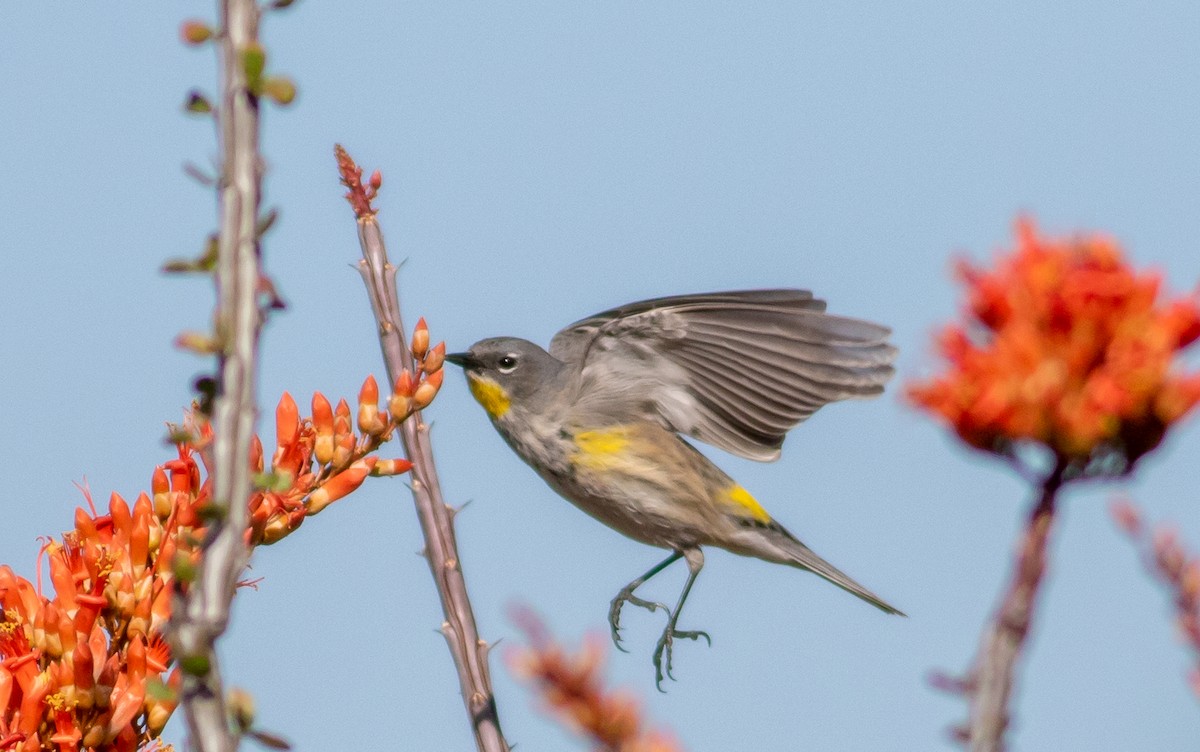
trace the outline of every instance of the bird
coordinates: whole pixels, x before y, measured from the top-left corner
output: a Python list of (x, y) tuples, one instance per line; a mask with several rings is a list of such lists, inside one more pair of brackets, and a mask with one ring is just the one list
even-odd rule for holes
[[(801, 289), (761, 289), (668, 296), (630, 303), (581, 319), (555, 334), (548, 349), (516, 337), (488, 337), (445, 359), (463, 368), (470, 391), (504, 441), (559, 494), (597, 520), (632, 539), (670, 551), (669, 556), (622, 588), (610, 603), (608, 618), (613, 643), (621, 650), (620, 621), (624, 604), (667, 613), (667, 622), (652, 655), (657, 689), (672, 673), (675, 640), (712, 641), (705, 631), (678, 628), (682, 608), (704, 564), (703, 547), (710, 546), (811, 572), (889, 614), (904, 614), (819, 556), (773, 518), (753, 496), (689, 442), (699, 441), (748, 459), (766, 462), (778, 460), (786, 434), (824, 405), (842, 400), (877, 396), (892, 375), (897, 349), (887, 341), (891, 329), (868, 321), (828, 314), (824, 301)], [(682, 557), (689, 573), (674, 607), (637, 597), (635, 590)]]

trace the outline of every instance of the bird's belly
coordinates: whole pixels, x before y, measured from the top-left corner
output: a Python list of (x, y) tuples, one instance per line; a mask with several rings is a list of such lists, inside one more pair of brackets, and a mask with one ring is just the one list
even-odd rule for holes
[(664, 498), (661, 487), (626, 478), (607, 478), (600, 482), (585, 474), (570, 474), (563, 476), (554, 476), (543, 473), (543, 477), (553, 489), (588, 515), (630, 538), (649, 545), (676, 549), (694, 546), (700, 542), (698, 532), (692, 528), (692, 521), (681, 516), (677, 505)]
[(707, 490), (699, 473), (689, 466), (693, 453), (671, 434), (654, 426), (621, 426), (589, 431), (562, 430), (560, 423), (553, 432), (547, 430), (502, 432), (509, 444), (555, 491), (589, 515), (630, 538), (654, 546), (681, 549), (708, 542), (706, 533), (717, 523), (705, 496)]

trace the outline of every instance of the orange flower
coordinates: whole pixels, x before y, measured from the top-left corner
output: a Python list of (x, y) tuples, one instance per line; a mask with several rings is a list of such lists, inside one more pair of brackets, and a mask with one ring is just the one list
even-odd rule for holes
[(75, 529), (43, 545), (55, 594), (50, 598), (4, 565), (0, 575), (0, 750), (70, 750), (88, 747), (132, 751), (149, 742), (151, 737), (136, 720), (147, 712), (146, 687), (148, 680), (168, 681), (170, 658), (160, 635), (169, 614), (169, 597), (173, 581), (170, 564), (161, 562), (162, 541), (188, 534), (173, 519), (177, 515), (159, 516), (149, 496), (141, 494), (132, 508), (116, 493), (110, 500), (108, 514), (98, 514), (85, 490), (89, 511), (77, 509)]
[(548, 637), (544, 627), (533, 613), (521, 610), (514, 617), (531, 642), (531, 647), (510, 654), (510, 663), (516, 673), (535, 682), (542, 698), (552, 711), (577, 732), (590, 738), (600, 752), (678, 752), (679, 748), (667, 735), (645, 729), (637, 701), (631, 696), (606, 690), (602, 680), (603, 644), (599, 639), (589, 639), (578, 654), (570, 655)]
[(1161, 302), (1159, 275), (1130, 268), (1115, 242), (1099, 235), (1056, 240), (1039, 237), (1031, 222), (1017, 222), (1017, 247), (986, 271), (962, 261), (956, 272), (967, 288), (966, 321), (947, 326), (938, 337), (938, 349), (947, 367), (940, 375), (908, 386), (908, 399), (948, 423), (965, 442), (986, 451), (1005, 452), (1012, 442), (1034, 442), (1050, 448), (1059, 457), (1085, 466), (1118, 458), (1115, 470), (1128, 471), (1136, 460), (1159, 443), (1167, 429), (1200, 404), (1200, 373), (1183, 373), (1176, 362), (1177, 353), (1200, 337), (1200, 295)]
[[(0, 752), (69, 751), (92, 748), (123, 752), (159, 748), (157, 739), (178, 702), (170, 690), (179, 687), (179, 668), (174, 666), (164, 634), (175, 588), (188, 586), (178, 580), (200, 556), (199, 541), (204, 540), (204, 509), (211, 501), (211, 483), (202, 468), (213, 437), (210, 425), (195, 413), (184, 424), (188, 442), (178, 444), (178, 457), (154, 469), (150, 495), (140, 494), (131, 507), (120, 495), (112, 494), (107, 514), (98, 514), (86, 489), (87, 510), (76, 509), (74, 529), (43, 545), (54, 596), (42, 594), (40, 571), (37, 586), (0, 565)], [(294, 531), (306, 517), (356, 489), (379, 464), (374, 454), (398, 424), (384, 413), (366, 423), (373, 433), (355, 436), (344, 400), (331, 412), (328, 400), (318, 394), (313, 399), (314, 419), (300, 418), (295, 400), (285, 394), (276, 411), (276, 445), (263, 486), (248, 501), (251, 519), (246, 535), (251, 544), (273, 543)], [(395, 474), (411, 467), (403, 460), (387, 460), (379, 474)], [(257, 441), (249, 461), (256, 470), (263, 470), (262, 444)], [(170, 689), (151, 692), (150, 683)], [(368, 384), (360, 401), (371, 396)]]

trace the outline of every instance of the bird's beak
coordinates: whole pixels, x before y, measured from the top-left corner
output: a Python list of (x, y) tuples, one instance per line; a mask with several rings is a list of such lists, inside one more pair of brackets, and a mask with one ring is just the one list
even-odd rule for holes
[(465, 352), (459, 353), (450, 353), (445, 356), (445, 360), (465, 369), (476, 367), (478, 363), (469, 353)]

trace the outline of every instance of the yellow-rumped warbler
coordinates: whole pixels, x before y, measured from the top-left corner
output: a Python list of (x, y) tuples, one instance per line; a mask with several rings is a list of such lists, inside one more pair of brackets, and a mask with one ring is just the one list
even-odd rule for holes
[[(777, 460), (786, 433), (828, 402), (879, 395), (892, 373), (896, 349), (886, 341), (891, 331), (873, 323), (825, 314), (825, 303), (806, 291), (782, 289), (686, 295), (636, 302), (583, 319), (556, 333), (547, 352), (530, 341), (507, 337), (486, 339), (445, 359), (464, 367), (471, 391), (505, 441), (557, 492), (593, 517), (637, 541), (673, 550), (670, 556), (622, 589), (610, 604), (609, 618), (613, 639), (619, 648), (619, 617), (623, 603), (667, 611), (669, 620), (653, 654), (657, 684), (670, 675), (673, 639), (710, 639), (705, 632), (677, 630), (679, 614), (704, 561), (701, 546), (709, 545), (810, 571), (888, 613), (901, 613), (811, 551), (769, 515), (749, 493), (679, 436), (684, 435), (757, 461)], [(685, 558), (690, 573), (674, 609), (634, 596), (635, 589), (679, 558)]]

